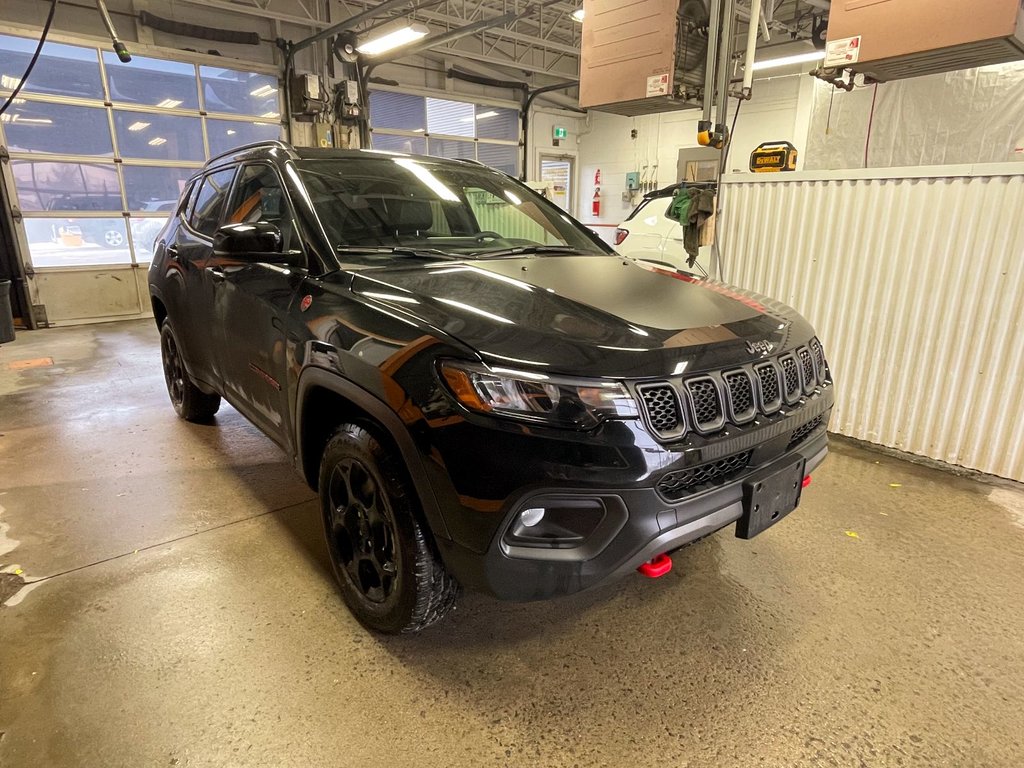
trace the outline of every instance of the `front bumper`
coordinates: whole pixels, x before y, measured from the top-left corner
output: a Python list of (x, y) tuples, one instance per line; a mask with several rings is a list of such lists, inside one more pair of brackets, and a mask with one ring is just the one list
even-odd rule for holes
[[(579, 487), (530, 488), (507, 505), (502, 523), (483, 555), (452, 542), (440, 542), (448, 569), (466, 586), (509, 601), (530, 601), (571, 594), (594, 586), (607, 579), (629, 573), (658, 554), (673, 551), (738, 521), (743, 513), (743, 484), (748, 472), (724, 484), (675, 501), (668, 501), (653, 487), (600, 489)], [(508, 534), (519, 513), (539, 500), (553, 498), (599, 500), (606, 512), (602, 522), (582, 545), (572, 548), (519, 547)], [(812, 472), (827, 455), (826, 420), (795, 448), (772, 460), (801, 456), (805, 462), (805, 474)]]

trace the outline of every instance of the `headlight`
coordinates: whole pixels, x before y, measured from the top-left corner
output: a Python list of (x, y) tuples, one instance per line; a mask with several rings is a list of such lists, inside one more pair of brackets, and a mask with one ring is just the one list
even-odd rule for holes
[(637, 404), (622, 384), (597, 380), (570, 379), (531, 372), (486, 367), (469, 363), (442, 360), (440, 367), (442, 378), (458, 401), (470, 410), (512, 417), (556, 426), (590, 430), (606, 419), (638, 418)]

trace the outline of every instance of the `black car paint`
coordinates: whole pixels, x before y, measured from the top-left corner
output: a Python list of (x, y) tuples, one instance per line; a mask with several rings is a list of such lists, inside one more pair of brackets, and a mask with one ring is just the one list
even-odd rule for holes
[[(291, 265), (256, 263), (212, 254), (211, 243), (181, 220), (187, 199), (160, 234), (148, 277), (157, 321), (168, 315), (181, 337), (187, 370), (202, 388), (219, 393), (281, 446), (315, 488), (321, 423), (335, 414), (309, 412), (316, 393), (332, 392), (387, 431), (402, 454), (445, 564), (463, 584), (509, 599), (536, 599), (583, 589), (620, 570), (658, 534), (658, 516), (672, 510), (674, 522), (691, 522), (708, 498), (739, 493), (736, 483), (703, 495), (690, 505), (669, 505), (653, 490), (656, 479), (670, 470), (694, 466), (751, 446), (759, 449), (761, 465), (785, 453), (788, 436), (803, 423), (832, 410), (831, 387), (806, 398), (805, 405), (708, 438), (693, 433), (667, 446), (654, 438), (640, 420), (611, 420), (586, 433), (472, 413), (454, 401), (437, 374), (438, 359), (477, 361), (494, 367), (636, 382), (729, 367), (758, 359), (747, 343), (769, 341), (777, 355), (812, 339), (813, 329), (792, 309), (756, 294), (622, 259), (601, 243), (602, 256), (555, 255), (427, 261), (399, 258), (380, 266), (346, 264), (333, 251), (291, 165), (296, 157), (346, 157), (346, 151), (325, 152), (270, 144), (211, 161), (206, 171), (247, 162), (272, 163), (291, 199), (302, 254)], [(629, 500), (630, 530), (595, 558), (557, 562), (508, 558), (499, 541), (519, 501), (532, 493), (557, 491), (605, 494)], [(823, 426), (800, 449), (807, 459), (823, 455), (826, 441)]]

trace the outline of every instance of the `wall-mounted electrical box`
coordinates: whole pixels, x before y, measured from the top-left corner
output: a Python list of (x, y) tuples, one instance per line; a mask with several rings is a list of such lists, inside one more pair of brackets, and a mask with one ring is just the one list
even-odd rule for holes
[(829, 19), (824, 67), (845, 67), (881, 81), (892, 80), (1001, 63), (1024, 58), (1024, 3), (1018, 0), (838, 0), (832, 0)]
[(326, 94), (319, 76), (311, 73), (298, 73), (293, 75), (290, 85), (291, 99), (291, 110), (293, 115), (305, 115), (314, 114), (322, 110), (327, 102)]
[(707, 47), (706, 30), (709, 18), (708, 0), (584, 0), (579, 93), (581, 107), (631, 116), (701, 107), (696, 98), (703, 85)]
[(637, 191), (640, 186), (640, 172), (628, 172), (625, 177), (626, 189), (629, 191)]

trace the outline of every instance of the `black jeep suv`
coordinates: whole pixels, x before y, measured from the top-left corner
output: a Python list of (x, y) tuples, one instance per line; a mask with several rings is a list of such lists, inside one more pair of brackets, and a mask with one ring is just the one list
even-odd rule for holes
[(833, 401), (829, 368), (813, 329), (795, 311), (761, 296), (651, 264), (623, 259), (568, 215), (512, 178), (476, 163), (382, 152), (299, 149), (275, 142), (246, 146), (212, 160), (189, 184), (157, 241), (149, 282), (170, 398), (178, 414), (189, 421), (210, 419), (224, 397), (287, 452), (319, 496), (329, 552), (345, 601), (361, 623), (384, 632), (416, 631), (452, 609), (461, 584), (508, 600), (533, 600), (572, 593), (634, 570), (657, 576), (672, 565), (666, 554), (732, 523), (739, 537), (751, 538), (794, 509), (811, 472), (827, 455), (826, 427)]

